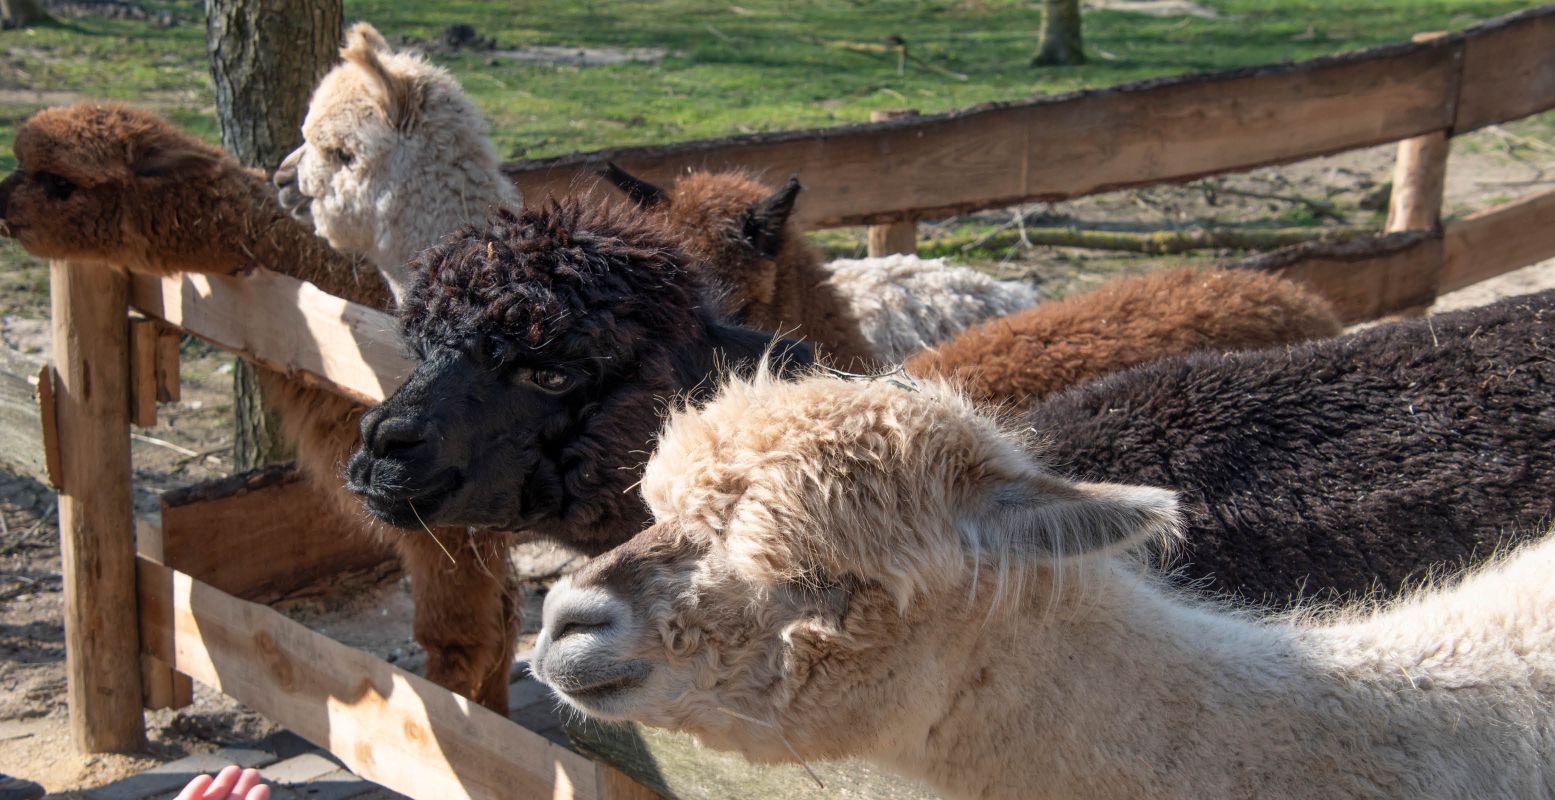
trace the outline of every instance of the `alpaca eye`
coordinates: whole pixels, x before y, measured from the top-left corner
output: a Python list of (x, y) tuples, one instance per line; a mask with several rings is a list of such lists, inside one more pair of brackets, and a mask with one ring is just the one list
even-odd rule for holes
[(63, 200), (71, 196), (77, 187), (74, 183), (60, 176), (51, 173), (41, 172), (34, 176), (43, 188), (48, 197), (55, 200)]
[(334, 150), (334, 154), (341, 164), (347, 166), (351, 165), (353, 161), (353, 155), (350, 151), (343, 149)]
[(532, 372), (530, 379), (533, 384), (544, 391), (556, 393), (562, 392), (571, 386), (573, 382), (572, 376), (559, 370), (551, 369), (539, 369)]

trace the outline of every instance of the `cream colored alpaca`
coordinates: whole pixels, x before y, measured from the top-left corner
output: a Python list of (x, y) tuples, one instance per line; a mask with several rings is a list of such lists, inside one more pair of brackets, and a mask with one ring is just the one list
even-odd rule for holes
[(1159, 489), (1069, 482), (1040, 463), (1020, 441), (948, 388), (816, 378), (790, 385), (760, 378), (731, 385), (710, 406), (674, 415), (642, 483), (657, 524), (551, 590), (533, 665), (536, 674), (584, 713), (689, 731), (708, 745), (766, 762), (860, 756), (958, 797), (1125, 798), (1551, 797), (1555, 783), (1555, 540), (1533, 545), (1449, 589), (1421, 594), (1392, 608), (1326, 620), (1255, 620), (1169, 590), (1118, 554), (1153, 537), (1174, 537), (1180, 523), (1173, 493)]
[(347, 32), (342, 63), (329, 72), (315, 90), (303, 128), (305, 143), (286, 158), (274, 177), (283, 203), (299, 217), (311, 217), (317, 233), (338, 250), (363, 254), (377, 266), (397, 298), (403, 298), (407, 281), (406, 266), (414, 255), (465, 224), (482, 220), (495, 208), (520, 209), (522, 197), (502, 172), (483, 117), (455, 79), (417, 54), (392, 52), (383, 37), (368, 23), (357, 23)]

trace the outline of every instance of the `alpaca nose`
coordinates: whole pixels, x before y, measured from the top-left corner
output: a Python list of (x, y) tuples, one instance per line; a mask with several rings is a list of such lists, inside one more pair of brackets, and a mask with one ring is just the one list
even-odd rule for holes
[(551, 644), (556, 644), (569, 637), (590, 633), (602, 633), (622, 626), (628, 614), (625, 603), (598, 589), (578, 589), (564, 581), (557, 584), (548, 595), (544, 605), (542, 624)]
[(281, 163), (273, 175), (273, 182), (280, 190), (295, 186), (297, 179), (297, 168), (304, 148), (300, 147), (290, 153)]
[(382, 458), (391, 454), (402, 454), (425, 441), (424, 430), (411, 419), (393, 416), (380, 405), (364, 415), (361, 425), (361, 436), (364, 447), (376, 458)]

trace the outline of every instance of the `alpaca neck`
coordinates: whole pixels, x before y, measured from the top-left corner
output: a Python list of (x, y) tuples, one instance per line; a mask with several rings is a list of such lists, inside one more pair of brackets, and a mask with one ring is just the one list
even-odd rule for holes
[[(1177, 798), (1225, 796), (1394, 796), (1436, 791), (1436, 796), (1492, 796), (1508, 789), (1506, 752), (1528, 751), (1534, 728), (1549, 742), (1551, 725), (1537, 713), (1519, 715), (1518, 700), (1505, 687), (1487, 688), (1484, 674), (1461, 677), (1468, 684), (1444, 691), (1441, 637), (1418, 625), (1419, 638), (1376, 636), (1375, 623), (1352, 625), (1341, 631), (1258, 624), (1173, 600), (1143, 578), (1106, 564), (1098, 582), (1079, 576), (1032, 590), (1032, 602), (987, 618), (986, 606), (917, 640), (969, 655), (939, 670), (946, 704), (930, 711), (915, 710), (878, 759), (955, 797)], [(1422, 690), (1417, 682), (1435, 671), (1438, 691)], [(1524, 695), (1521, 709), (1548, 708)], [(1494, 648), (1481, 642), (1475, 655), (1482, 658)], [(1537, 752), (1535, 765), (1551, 753)]]
[[(479, 157), (452, 159), (457, 165), (437, 174), (435, 179), (402, 182), (392, 199), (392, 210), (384, 216), (375, 236), (374, 247), (367, 255), (390, 284), (397, 299), (403, 298), (409, 279), (406, 267), (420, 252), (463, 226), (481, 222), (498, 209), (519, 210), (521, 201), (517, 190), (501, 170), (493, 152)], [(426, 163), (448, 163), (444, 160)]]

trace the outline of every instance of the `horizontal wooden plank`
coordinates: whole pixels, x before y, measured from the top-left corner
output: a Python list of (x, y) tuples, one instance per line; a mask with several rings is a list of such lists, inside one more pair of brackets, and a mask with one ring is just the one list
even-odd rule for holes
[(148, 654), (243, 703), (336, 755), (356, 774), (414, 798), (444, 800), (459, 798), (610, 798), (601, 791), (602, 774), (595, 763), (423, 679), (310, 630), (267, 607), (238, 599), (147, 558), (138, 559), (142, 647)]
[(1452, 126), (1463, 41), (1459, 35), (1298, 63), (1152, 81), (1059, 97), (989, 105), (959, 112), (823, 129), (732, 137), (666, 146), (618, 149), (508, 165), (507, 169), (531, 202), (593, 184), (593, 173), (609, 159), (652, 181), (666, 181), (689, 169), (747, 168), (775, 180), (795, 173), (807, 187), (794, 214), (801, 225), (811, 228), (939, 216), (1033, 200), (1066, 199), (1105, 190), (1185, 180), (1199, 176), (1297, 160), (1404, 138)]
[(343, 572), (377, 568), (390, 558), (390, 552), (363, 537), (342, 533), (363, 529), (353, 521), (337, 519), (332, 503), (291, 464), (271, 465), (222, 479), (168, 492), (161, 496), (160, 551), (156, 560), (225, 592), (249, 600), (268, 602), (329, 580)]
[(1343, 322), (1352, 323), (1376, 319), (1386, 315), (1427, 306), (1435, 299), (1442, 260), (1442, 241), (1440, 236), (1431, 232), (1412, 231), (1339, 243), (1317, 242), (1289, 247), (1270, 253), (1221, 264), (1222, 268), (1262, 270), (1302, 283), (1331, 302)]
[(131, 278), (131, 303), (137, 309), (268, 368), (363, 403), (378, 403), (394, 390), (413, 367), (401, 346), (393, 316), (328, 294), (309, 283), (263, 269), (249, 274), (235, 277), (189, 274), (160, 278), (137, 275)]
[(1520, 118), (1555, 107), (1555, 3), (1532, 9), (1470, 30), (1466, 39), (1460, 97), (1453, 134), (1461, 134), (1492, 124)]
[(1445, 249), (1441, 291), (1451, 291), (1526, 266), (1555, 257), (1555, 188), (1484, 210), (1447, 226), (1444, 233)]

